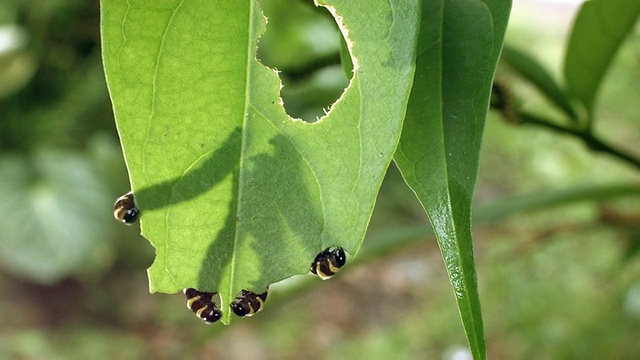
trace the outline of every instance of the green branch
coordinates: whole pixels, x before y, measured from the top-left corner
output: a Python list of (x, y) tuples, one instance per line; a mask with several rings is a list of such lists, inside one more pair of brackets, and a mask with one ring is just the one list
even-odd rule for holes
[(640, 169), (640, 158), (639, 158), (608, 143), (595, 135), (587, 129), (579, 129), (567, 127), (554, 123), (548, 120), (526, 112), (520, 111), (518, 113), (518, 122), (522, 124), (529, 124), (544, 127), (556, 132), (574, 136), (582, 140), (588, 148), (594, 151), (605, 153), (624, 161)]

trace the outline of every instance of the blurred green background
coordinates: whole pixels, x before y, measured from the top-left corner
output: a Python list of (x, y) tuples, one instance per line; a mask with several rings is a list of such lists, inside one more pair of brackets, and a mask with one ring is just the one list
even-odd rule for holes
[[(205, 326), (185, 308), (183, 295), (148, 294), (145, 270), (153, 260), (153, 249), (134, 227), (124, 227), (112, 218), (112, 202), (129, 188), (100, 61), (99, 2), (79, 0), (0, 0), (0, 281), (0, 359), (264, 358), (269, 359), (470, 359), (452, 293), (435, 239), (429, 235), (428, 219), (393, 165), (385, 179), (361, 256), (326, 283), (309, 276), (299, 276), (272, 287), (265, 311), (253, 318), (234, 321), (231, 326)], [(640, 256), (640, 206), (637, 189), (640, 179), (638, 170), (614, 158), (590, 152), (578, 141), (543, 129), (508, 124), (493, 112), (487, 122), (476, 199), (474, 235), (489, 359), (637, 359), (640, 353)], [(348, 82), (341, 64), (342, 37), (327, 11), (315, 9), (308, 1), (260, 0), (270, 22), (259, 46), (260, 61), (281, 71), (284, 105), (290, 114), (311, 121), (339, 97)], [(640, 157), (640, 32), (635, 31), (623, 46), (606, 78), (598, 103), (597, 130), (606, 139)], [(559, 76), (568, 29), (579, 2), (515, 0), (506, 42), (529, 52)], [(544, 113), (554, 112), (527, 84), (513, 79), (522, 106)], [(637, 184), (634, 191), (619, 184)]]

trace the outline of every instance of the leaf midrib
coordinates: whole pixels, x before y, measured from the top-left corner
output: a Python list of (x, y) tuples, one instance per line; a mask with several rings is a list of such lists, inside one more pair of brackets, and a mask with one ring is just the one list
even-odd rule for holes
[[(245, 171), (244, 162), (247, 145), (246, 143), (248, 138), (246, 134), (249, 116), (251, 87), (252, 63), (254, 60), (254, 50), (256, 46), (253, 41), (255, 36), (253, 22), (255, 7), (255, 2), (250, 0), (248, 19), (248, 37), (246, 53), (245, 89), (243, 111), (243, 117), (241, 131), (241, 141), (237, 181), (237, 199), (235, 207), (231, 212), (235, 212), (235, 219), (238, 219), (241, 209), (242, 191), (242, 187)], [(233, 296), (234, 281), (236, 268), (236, 258), (238, 243), (240, 240), (236, 221), (233, 221), (233, 242), (227, 293), (229, 297)]]

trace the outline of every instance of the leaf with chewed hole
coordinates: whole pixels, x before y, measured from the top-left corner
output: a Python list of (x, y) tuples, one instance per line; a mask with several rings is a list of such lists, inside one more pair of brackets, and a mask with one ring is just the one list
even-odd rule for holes
[(486, 359), (486, 350), (474, 259), (471, 229), (471, 203), (478, 170), (478, 162), (483, 129), (488, 108), (490, 91), (496, 64), (500, 53), (511, 2), (499, 0), (444, 0), (439, 1), (423, 1), (422, 22), (418, 44), (418, 54), (414, 84), (409, 102), (401, 140), (394, 158), (406, 181), (416, 194), (428, 214), (438, 241), (454, 292), (461, 318), (474, 359)]
[(166, 0), (161, 2), (102, 0), (102, 40), (104, 65), (118, 129), (136, 201), (142, 213), (141, 222), (142, 234), (156, 247), (156, 258), (149, 271), (151, 292), (175, 293), (186, 287), (221, 292), (224, 315), (222, 321), (228, 324), (230, 300), (243, 289), (259, 292), (272, 283), (296, 274), (305, 274), (316, 255), (329, 246), (342, 246), (352, 258), (360, 247), (379, 186), (399, 140), (402, 121), (413, 75), (419, 11), (417, 2), (408, 0), (343, 1), (326, 1), (349, 40), (355, 71), (347, 89), (325, 118), (311, 124), (289, 118), (279, 100), (279, 81), (277, 73), (256, 61), (257, 41), (265, 29), (265, 20), (255, 1)]

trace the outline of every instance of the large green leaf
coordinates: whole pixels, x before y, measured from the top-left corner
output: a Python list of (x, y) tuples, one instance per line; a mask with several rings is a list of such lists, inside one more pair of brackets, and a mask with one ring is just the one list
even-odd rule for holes
[(569, 90), (581, 100), (590, 114), (593, 109), (595, 96), (605, 73), (617, 50), (626, 36), (632, 29), (640, 13), (640, 0), (594, 0), (585, 2), (582, 6), (574, 23), (570, 37), (565, 58), (564, 71)]
[(489, 101), (490, 89), (510, 9), (510, 1), (489, 0), (484, 2), (476, 0), (458, 0), (428, 1), (424, 0), (415, 77), (401, 140), (395, 159), (406, 181), (416, 194), (429, 215), (445, 262), (472, 353), (475, 359), (485, 358), (485, 343), (475, 269), (471, 229), (471, 203), (477, 175), (481, 138)]
[[(280, 104), (278, 75), (255, 60), (256, 43), (266, 24), (255, 1), (166, 0), (161, 2), (102, 0), (102, 32), (104, 64), (120, 137), (137, 203), (142, 212), (141, 226), (143, 235), (155, 246), (157, 257), (149, 271), (151, 291), (172, 293), (186, 287), (220, 292), (225, 305), (242, 289), (259, 291), (274, 282), (296, 274), (306, 274), (315, 255), (329, 246), (340, 245), (353, 257), (360, 247), (381, 180), (397, 145), (413, 74), (420, 5), (410, 0), (366, 1), (366, 12), (361, 3), (345, 0), (327, 2), (341, 18), (356, 65), (349, 87), (325, 118), (312, 124), (289, 118)], [(224, 311), (223, 322), (229, 322), (229, 311)]]

